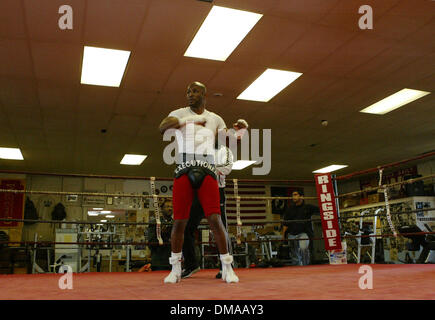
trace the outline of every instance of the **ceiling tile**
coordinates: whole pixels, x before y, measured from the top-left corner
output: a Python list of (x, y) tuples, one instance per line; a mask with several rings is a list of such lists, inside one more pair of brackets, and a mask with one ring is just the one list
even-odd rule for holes
[(110, 121), (108, 128), (107, 136), (111, 138), (119, 134), (120, 135), (135, 136), (140, 126), (142, 121), (142, 117), (133, 116), (119, 115), (115, 115)]
[(146, 15), (146, 10), (148, 6), (149, 0), (95, 0), (87, 2), (86, 26), (84, 34), (84, 40), (87, 45), (114, 49), (131, 50), (135, 43), (141, 28), (143, 20)]
[(266, 13), (270, 8), (274, 6), (275, 1), (253, 0), (214, 0), (213, 5), (226, 7), (240, 10), (249, 11), (262, 14)]
[(105, 133), (101, 133), (101, 129), (107, 129), (109, 122), (111, 116), (107, 113), (78, 113), (77, 116), (78, 125), (77, 123), (77, 130), (78, 134), (88, 135), (89, 134), (98, 134), (105, 135)]
[(394, 44), (393, 46), (383, 51), (369, 60), (352, 70), (351, 75), (352, 77), (376, 80), (386, 79), (390, 77), (391, 73), (408, 65), (411, 64), (419, 58), (423, 57), (425, 53), (417, 48), (410, 46), (405, 46), (401, 44)]
[(14, 134), (9, 130), (6, 131), (0, 130), (0, 147), (4, 147), (15, 148), (19, 147), (19, 145), (17, 140)]
[(25, 77), (29, 78), (33, 76), (32, 61), (29, 53), (29, 49), (27, 45), (27, 41), (23, 40), (18, 40), (0, 39), (0, 60), (5, 63), (0, 64), (0, 76)]
[(355, 33), (335, 28), (313, 25), (306, 33), (278, 58), (279, 63), (287, 65), (289, 70), (301, 72), (305, 72), (311, 69), (314, 65), (318, 64), (325, 59), (337, 49), (355, 36)]
[(271, 100), (272, 103), (284, 106), (298, 106), (308, 100), (316, 96), (317, 92), (321, 91), (340, 79), (329, 76), (308, 73), (304, 74), (292, 83), (277, 95)]
[(240, 63), (266, 67), (272, 67), (278, 57), (290, 46), (298, 39), (301, 38), (302, 34), (311, 26), (307, 23), (297, 22), (287, 19), (271, 16), (264, 16), (259, 21), (238, 46), (229, 57), (227, 61), (231, 63)]
[(339, 1), (337, 0), (318, 0), (298, 1), (280, 0), (276, 0), (273, 7), (267, 10), (267, 14), (283, 17), (293, 21), (299, 21), (312, 23), (317, 21), (320, 19), (333, 8), (336, 6)]
[(43, 130), (29, 129), (27, 129), (25, 133), (26, 134), (21, 134), (17, 135), (17, 139), (19, 142), (20, 146), (24, 149), (30, 148), (34, 148), (36, 146), (45, 145), (46, 141), (45, 138), (45, 134)]
[(70, 132), (74, 132), (76, 124), (76, 117), (75, 113), (67, 113), (59, 114), (55, 112), (51, 113), (46, 112), (43, 116), (43, 120), (44, 128), (48, 131)]
[(368, 35), (362, 35), (360, 34), (338, 49), (330, 56), (312, 70), (314, 73), (335, 75), (337, 76), (341, 76), (345, 75), (385, 50), (392, 46), (394, 42)]
[(264, 67), (235, 64), (226, 63), (206, 84), (208, 88), (214, 92), (218, 92), (222, 93), (226, 96), (233, 98), (237, 98), (245, 89), (263, 73), (267, 69)]
[(129, 115), (146, 116), (149, 110), (151, 105), (155, 100), (158, 96), (158, 93), (144, 92), (143, 93), (124, 89), (121, 92), (115, 108), (115, 113), (123, 115)]
[(10, 123), (12, 128), (18, 132), (27, 132), (28, 129), (42, 129), (42, 117), (39, 109), (33, 108), (34, 109), (20, 108), (16, 108), (14, 109), (8, 110), (8, 115)]
[(38, 107), (39, 104), (37, 94), (36, 81), (29, 79), (18, 79), (12, 78), (0, 77), (0, 97), (2, 104), (6, 107), (20, 107), (29, 108)]
[(164, 87), (163, 92), (185, 92), (189, 84), (195, 81), (198, 81), (205, 84), (206, 86), (222, 65), (221, 63), (217, 62), (206, 61), (202, 59), (184, 58), (177, 66), (172, 73)]
[(407, 86), (407, 85), (430, 76), (434, 74), (435, 68), (435, 53), (422, 57), (398, 69), (394, 72), (391, 72), (389, 76), (391, 77), (390, 81), (395, 85), (400, 86)]
[(434, 93), (435, 93), (435, 73), (427, 77), (422, 78), (411, 83), (408, 85), (412, 88), (420, 90), (427, 91)]
[(0, 3), (0, 38), (13, 38), (22, 39), (26, 37), (26, 30), (24, 22), (25, 21), (23, 12), (22, 3), (21, 1), (11, 0), (2, 0)]
[(142, 50), (140, 49), (134, 52), (130, 60), (128, 68), (123, 81), (124, 85), (123, 86), (124, 88), (141, 92), (146, 91), (161, 91), (176, 65), (179, 59), (174, 59), (163, 54), (156, 55), (146, 51), (146, 49)]
[(435, 41), (427, 41), (427, 39), (435, 39), (435, 19), (432, 19), (431, 21), (421, 28), (405, 38), (401, 40), (402, 43), (407, 45), (411, 47), (415, 47), (421, 50), (426, 50), (426, 52), (430, 52), (435, 50)]
[(208, 14), (211, 8), (209, 4), (196, 1), (184, 0), (175, 1), (171, 0), (160, 0), (158, 1), (153, 1), (149, 7), (145, 22), (141, 31), (138, 48), (147, 50), (150, 54), (158, 56), (161, 55), (172, 57), (178, 59), (182, 56), (202, 23)]
[(79, 96), (78, 111), (82, 113), (111, 113), (115, 106), (117, 97), (119, 93), (119, 88), (107, 87), (103, 86), (85, 85), (81, 85), (80, 90)]
[[(374, 26), (375, 35), (383, 37), (390, 39), (401, 40), (407, 37), (407, 36), (415, 34), (422, 27), (426, 25), (429, 21), (435, 17), (435, 14), (429, 15), (416, 15), (411, 12), (407, 12), (406, 14), (397, 13), (396, 7), (384, 15), (376, 22), (376, 26)], [(434, 5), (431, 10), (434, 11)]]
[(72, 85), (61, 84), (53, 80), (38, 80), (38, 91), (39, 99), (41, 106), (42, 110), (52, 111), (56, 111), (60, 113), (71, 111), (76, 109), (78, 101), (79, 84), (70, 84)]
[(38, 79), (45, 79), (54, 80), (67, 83), (75, 84), (80, 82), (81, 69), (80, 71), (83, 48), (81, 45), (49, 43), (43, 42), (32, 42), (32, 51), (35, 67), (35, 74)]

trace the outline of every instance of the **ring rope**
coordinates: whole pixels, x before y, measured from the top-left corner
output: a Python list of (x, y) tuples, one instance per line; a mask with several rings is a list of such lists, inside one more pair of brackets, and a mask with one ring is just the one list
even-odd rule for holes
[[(390, 188), (396, 186), (400, 185), (413, 183), (419, 181), (435, 178), (435, 174), (431, 174), (431, 175), (426, 176), (407, 180), (384, 185), (384, 187)], [(357, 194), (359, 194), (367, 192), (375, 191), (379, 189), (379, 187), (369, 187), (362, 190), (346, 193), (342, 194), (338, 196), (339, 198)]]
[(160, 213), (160, 209), (157, 196), (156, 194), (155, 185), (155, 177), (150, 177), (150, 181), (151, 191), (153, 198), (154, 213), (156, 221), (156, 233), (159, 244), (159, 245), (163, 245), (163, 240), (161, 236), (161, 226)]
[[(55, 191), (33, 190), (0, 189), (0, 193), (16, 193), (41, 194), (64, 195), (92, 196), (122, 197), (143, 198), (154, 198), (154, 196), (158, 198), (172, 198), (172, 195), (151, 195), (135, 194), (113, 193), (105, 193), (85, 192), (63, 191)], [(389, 188), (395, 186), (413, 183), (419, 181), (435, 178), (435, 173), (430, 175), (426, 176), (407, 180), (384, 185)], [(259, 200), (289, 200), (293, 197), (271, 197), (263, 196), (265, 197), (245, 196), (238, 196), (241, 198), (239, 199), (250, 200), (254, 199)], [(359, 194), (372, 191), (375, 191), (379, 189), (379, 187), (370, 187), (362, 190), (347, 193), (337, 196), (340, 198), (345, 197), (350, 195)], [(317, 197), (304, 197), (304, 199), (309, 200), (317, 200)], [(233, 196), (228, 196), (227, 199), (237, 199)]]
[[(112, 245), (116, 246), (127, 245), (156, 245), (160, 243), (156, 242), (66, 242), (44, 241), (0, 241), (0, 244), (15, 244), (34, 245), (39, 243), (42, 244), (61, 244), (65, 245), (69, 244), (88, 245)], [(299, 241), (304, 240), (324, 240), (324, 237), (318, 237), (314, 238), (306, 238), (284, 239), (271, 239), (249, 240), (243, 241), (246, 243), (277, 242)], [(370, 234), (372, 235), (347, 235), (342, 237), (342, 239), (368, 238), (372, 237), (381, 238), (390, 238), (396, 236), (393, 234), (382, 234), (376, 235)], [(411, 233), (402, 233), (398, 235), (403, 237), (412, 236), (435, 235), (435, 232), (413, 232)], [(206, 242), (197, 242), (197, 244), (213, 244), (216, 242), (210, 241)], [(165, 243), (168, 245), (171, 243)]]
[(379, 180), (378, 193), (379, 191), (384, 193), (384, 198), (386, 211), (386, 215), (389, 226), (395, 237), (397, 237), (397, 232), (393, 223), (391, 215), (389, 202), (388, 197), (388, 187), (382, 185), (382, 180), (383, 168), (379, 168)]
[(391, 216), (390, 207), (388, 199), (388, 188), (384, 188), (383, 190), (385, 199), (386, 213), (387, 220), (390, 227), (395, 237), (397, 237), (397, 232), (392, 221)]
[[(26, 190), (4, 189), (0, 189), (0, 193), (13, 193), (36, 194), (64, 195), (93, 196), (121, 197), (134, 198), (155, 198), (153, 197), (162, 198), (172, 198), (172, 195), (152, 195), (134, 194), (112, 193), (106, 193), (84, 192), (53, 191), (37, 190)], [(255, 199), (262, 200), (289, 200), (293, 197), (266, 197), (244, 196), (240, 196), (239, 195), (240, 199), (249, 200)], [(304, 197), (304, 199), (309, 200), (316, 200), (318, 197)], [(227, 199), (235, 199), (235, 196), (228, 196)]]
[[(44, 223), (48, 223), (77, 224), (85, 224), (92, 225), (96, 224), (119, 225), (153, 225), (157, 222), (101, 222), (79, 221), (70, 221), (48, 220), (22, 219), (0, 218), (0, 221), (9, 222), (25, 222)], [(310, 219), (283, 220), (265, 220), (260, 223), (251, 223), (254, 225), (260, 225), (268, 223), (270, 224), (287, 223), (313, 222), (317, 222), (322, 220), (319, 218), (314, 218)], [(391, 212), (390, 215), (397, 215), (408, 214), (426, 211), (435, 211), (435, 208), (420, 208), (422, 209), (417, 209), (398, 212)], [(337, 219), (342, 220), (347, 220), (356, 218), (367, 217), (376, 217), (374, 216), (382, 217), (387, 215), (385, 214), (365, 214), (367, 215), (342, 216)], [(162, 222), (161, 225), (171, 225), (174, 223), (168, 223)], [(208, 223), (200, 223), (200, 225), (208, 226)], [(233, 224), (229, 223), (229, 225), (236, 225), (238, 224)], [(346, 215), (346, 211), (343, 215)]]
[(234, 196), (236, 200), (236, 210), (237, 230), (237, 244), (241, 244), (241, 229), (242, 223), (241, 219), (240, 206), (240, 198), (238, 195), (238, 181), (237, 179), (233, 179), (233, 182)]

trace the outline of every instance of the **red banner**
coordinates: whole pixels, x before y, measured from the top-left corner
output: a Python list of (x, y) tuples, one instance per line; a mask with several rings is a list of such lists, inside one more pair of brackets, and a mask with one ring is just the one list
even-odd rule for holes
[(333, 186), (331, 177), (329, 173), (317, 174), (315, 176), (316, 187), (318, 198), (319, 208), (321, 217), (324, 241), (325, 241), (325, 249), (329, 251), (332, 250), (342, 250), (340, 233), (338, 221), (338, 216)]
[[(0, 195), (0, 218), (13, 219), (23, 219), (24, 213), (23, 207), (24, 205), (24, 194), (21, 193), (17, 194), (13, 193), (1, 192)], [(0, 189), (24, 190), (24, 186), (22, 184), (20, 180), (1, 180)], [(0, 221), (0, 227), (15, 227), (19, 226), (19, 222), (14, 222)]]

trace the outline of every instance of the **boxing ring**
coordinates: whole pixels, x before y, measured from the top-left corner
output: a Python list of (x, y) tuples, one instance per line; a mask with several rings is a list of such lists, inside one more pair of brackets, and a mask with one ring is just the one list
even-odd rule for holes
[(163, 278), (167, 275), (168, 271), (158, 271), (142, 273), (89, 273), (73, 274), (73, 290), (58, 290), (59, 274), (17, 275), (0, 275), (0, 300), (435, 300), (435, 267), (431, 265), (373, 265), (374, 281), (372, 290), (361, 290), (358, 285), (360, 275), (358, 271), (360, 265), (354, 264), (346, 265), (321, 265), (274, 268), (234, 269), (241, 280), (236, 284), (228, 284), (214, 278), (218, 269), (208, 269), (200, 271), (190, 278), (184, 279), (177, 285), (163, 285)]
[[(72, 290), (60, 290), (59, 283), (62, 274), (39, 272), (27, 274), (0, 275), (0, 300), (7, 300), (314, 300), (435, 300), (435, 264), (369, 264), (373, 271), (373, 289), (362, 289), (359, 284), (361, 276), (360, 268), (363, 264), (349, 263), (338, 265), (329, 265), (288, 266), (273, 268), (235, 268), (240, 280), (239, 284), (231, 284), (215, 279), (216, 269), (204, 269), (177, 284), (163, 284), (163, 279), (169, 271), (135, 272), (100, 272), (72, 273)], [(341, 239), (386, 238), (398, 238), (410, 236), (432, 236), (435, 231), (413, 232), (402, 232), (394, 226), (395, 221), (390, 217), (413, 213), (418, 210), (391, 213), (387, 212), (376, 212), (375, 216), (382, 217), (389, 216), (390, 232), (379, 234), (344, 234)], [(74, 192), (61, 192), (41, 190), (23, 190), (1, 189), (0, 193), (27, 194), (87, 195), (100, 196), (137, 197), (153, 199), (155, 205), (159, 198), (167, 198), (171, 196), (147, 195)], [(435, 174), (386, 185), (382, 183), (382, 170), (417, 160), (413, 158), (340, 177), (334, 177), (337, 182), (362, 174), (380, 171), (379, 186), (371, 188), (386, 190), (396, 185), (407, 184), (428, 179), (435, 179)], [(21, 241), (4, 241), (0, 244), (20, 244), (35, 250), (40, 246), (52, 244), (98, 245), (91, 242)], [(85, 221), (66, 221), (11, 219), (2, 219), (0, 221), (29, 222), (86, 225), (92, 223)], [(240, 243), (240, 229), (243, 224), (240, 214), (240, 199), (245, 197), (237, 195), (237, 187), (235, 191), (234, 198), (237, 202), (237, 223), (233, 224), (237, 229), (237, 242)], [(147, 245), (151, 242), (134, 242), (122, 243), (112, 242), (111, 245)], [(154, 223), (114, 222), (105, 222), (109, 224), (149, 225)], [(289, 197), (255, 197), (268, 201), (276, 199), (292, 199)], [(160, 222), (157, 209), (156, 229), (158, 233), (164, 223)], [(343, 215), (339, 219), (343, 224), (346, 219), (354, 218)], [(281, 221), (265, 221), (271, 224), (281, 224)], [(417, 211), (434, 211), (433, 207)], [(366, 192), (369, 188), (348, 194)], [(385, 208), (390, 205), (386, 196)], [(160, 178), (148, 178), (152, 182)], [(324, 238), (310, 238), (310, 240), (320, 240)], [(267, 240), (280, 242), (287, 240)], [(315, 221), (313, 219), (299, 221)]]

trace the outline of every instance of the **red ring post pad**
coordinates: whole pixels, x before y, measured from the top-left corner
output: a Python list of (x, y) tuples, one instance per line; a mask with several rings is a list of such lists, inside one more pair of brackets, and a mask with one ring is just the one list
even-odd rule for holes
[(321, 219), (322, 223), (323, 235), (325, 242), (325, 249), (329, 251), (334, 250), (342, 250), (341, 240), (338, 219), (336, 203), (331, 175), (328, 172), (323, 174), (315, 174), (315, 180)]

